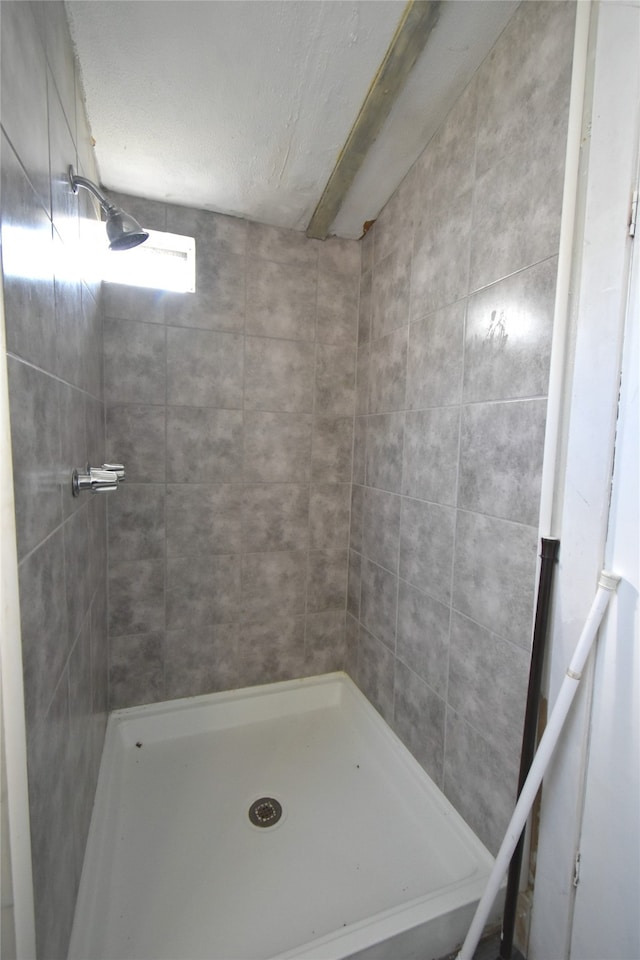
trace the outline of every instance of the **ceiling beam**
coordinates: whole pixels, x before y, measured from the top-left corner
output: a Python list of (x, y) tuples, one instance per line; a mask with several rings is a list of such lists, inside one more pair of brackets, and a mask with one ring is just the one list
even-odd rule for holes
[(379, 133), (393, 105), (438, 19), (441, 0), (408, 0), (390, 44), (362, 105), (314, 212), (306, 232), (309, 238), (326, 239), (330, 228), (338, 213), (349, 189), (369, 150)]

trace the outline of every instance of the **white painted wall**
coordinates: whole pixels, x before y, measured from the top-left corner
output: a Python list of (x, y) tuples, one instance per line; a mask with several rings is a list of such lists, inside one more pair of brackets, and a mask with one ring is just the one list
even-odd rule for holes
[[(640, 44), (640, 4), (611, 1), (593, 5), (590, 65), (586, 104), (574, 267), (564, 441), (554, 532), (561, 537), (561, 551), (552, 624), (549, 694), (552, 705), (595, 591), (597, 573), (606, 564), (622, 575), (623, 582), (600, 637), (596, 670), (587, 674), (543, 788), (541, 827), (528, 960), (596, 960), (636, 960), (640, 955), (638, 932), (638, 851), (640, 840), (638, 817), (638, 640), (637, 305), (630, 319), (636, 334), (627, 333), (624, 358), (625, 370), (635, 367), (636, 383), (627, 375), (618, 433), (616, 481), (608, 542), (607, 530), (622, 351), (632, 241), (628, 238), (627, 221), (632, 187), (635, 179), (639, 136)], [(577, 899), (572, 882), (575, 852), (580, 848), (582, 857)], [(590, 729), (591, 747), (586, 778)]]

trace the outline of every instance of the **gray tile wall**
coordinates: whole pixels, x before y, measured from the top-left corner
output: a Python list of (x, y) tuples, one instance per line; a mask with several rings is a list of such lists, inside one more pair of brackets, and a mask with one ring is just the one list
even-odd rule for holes
[(126, 463), (128, 481), (108, 502), (110, 701), (113, 708), (326, 672), (344, 667), (346, 596), (361, 246), (355, 241), (310, 241), (300, 234), (203, 211), (123, 197), (120, 202), (149, 227), (196, 237), (197, 293), (169, 294), (105, 284), (105, 376), (107, 456)]
[(102, 397), (102, 317), (97, 288), (83, 276), (80, 240), (96, 213), (88, 195), (75, 197), (68, 187), (66, 168), (71, 163), (86, 176), (96, 178), (89, 135), (62, 2), (3, 2), (1, 26), (1, 97), (2, 257), (17, 528), (28, 751), (28, 769), (38, 953), (41, 958), (65, 958), (105, 730), (107, 703), (106, 568), (106, 517), (103, 499), (72, 499), (70, 481), (72, 468), (104, 457), (104, 413)]
[(527, 680), (537, 546), (537, 528), (559, 232), (574, 17), (572, 3), (523, 3), (440, 129), (363, 240), (347, 620), (347, 666), (356, 681), (491, 850), (496, 852), (513, 805)]

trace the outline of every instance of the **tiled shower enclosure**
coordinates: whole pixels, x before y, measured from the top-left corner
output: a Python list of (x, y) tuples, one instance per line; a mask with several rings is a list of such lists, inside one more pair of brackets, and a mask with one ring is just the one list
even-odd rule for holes
[[(575, 5), (529, 1), (520, 6), (496, 45), (363, 241), (309, 241), (299, 234), (211, 213), (128, 197), (121, 202), (148, 227), (196, 236), (198, 293), (182, 295), (95, 284), (81, 272), (76, 248), (94, 211), (88, 197), (68, 194), (66, 165), (97, 179), (62, 3), (2, 3), (2, 247), (19, 550), (31, 813), (39, 956), (63, 956), (66, 950), (109, 700), (114, 707), (346, 669), (489, 848), (496, 851), (513, 800), (528, 664), (537, 544), (537, 521), (561, 204)], [(109, 500), (70, 499), (69, 480), (73, 466), (116, 459), (126, 463), (128, 480)], [(37, 275), (24, 270), (25, 232), (41, 263)]]

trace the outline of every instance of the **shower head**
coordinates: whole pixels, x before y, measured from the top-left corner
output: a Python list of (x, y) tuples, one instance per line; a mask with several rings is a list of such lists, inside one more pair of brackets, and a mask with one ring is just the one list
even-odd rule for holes
[(80, 186), (90, 191), (99, 202), (106, 218), (106, 227), (110, 250), (116, 251), (126, 250), (136, 246), (148, 239), (149, 235), (134, 218), (113, 204), (109, 200), (93, 182), (81, 176), (75, 174), (72, 166), (68, 166), (68, 173), (71, 189), (75, 194)]

